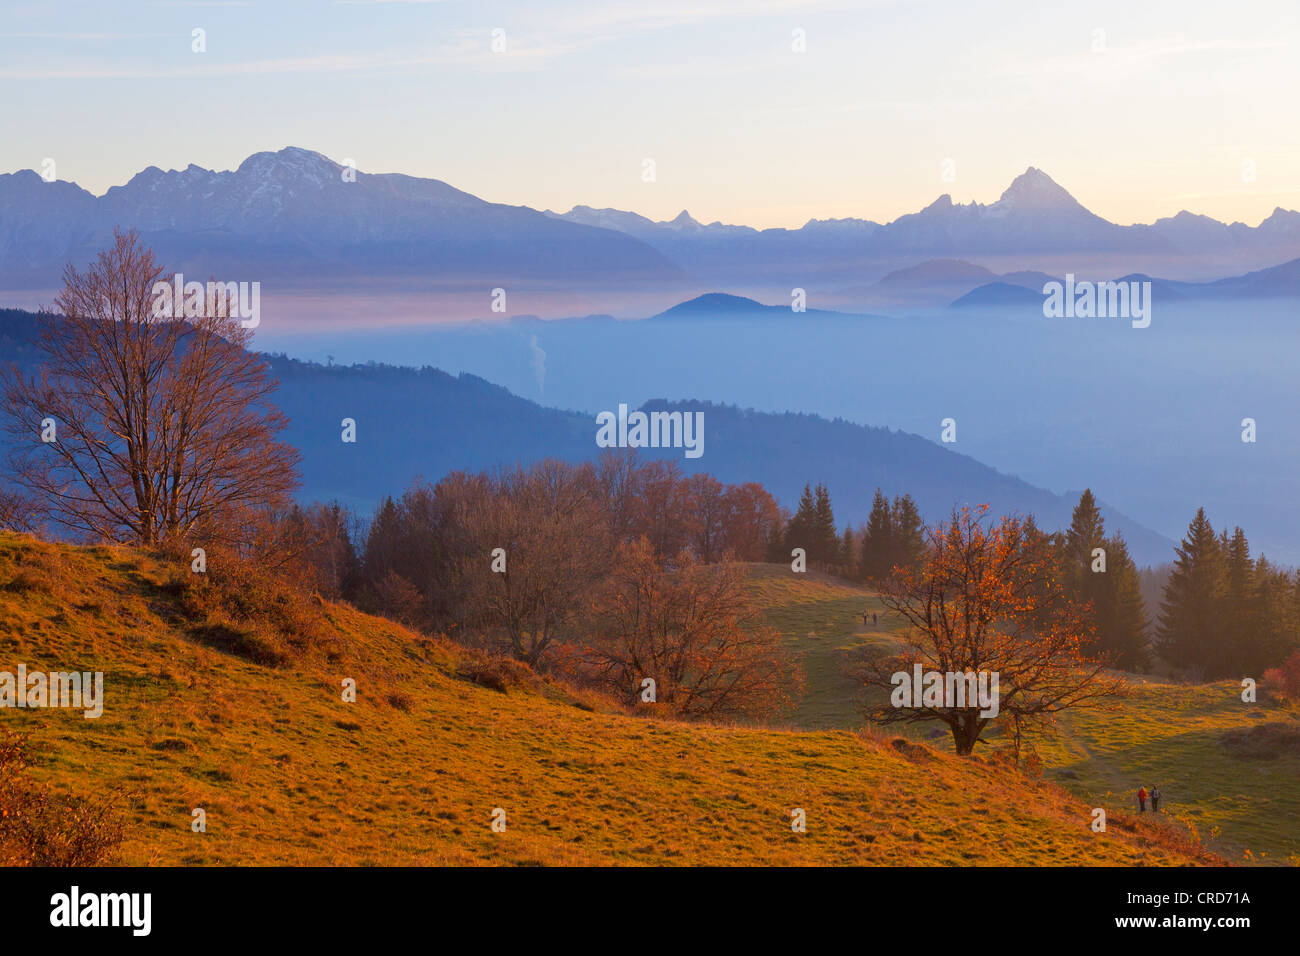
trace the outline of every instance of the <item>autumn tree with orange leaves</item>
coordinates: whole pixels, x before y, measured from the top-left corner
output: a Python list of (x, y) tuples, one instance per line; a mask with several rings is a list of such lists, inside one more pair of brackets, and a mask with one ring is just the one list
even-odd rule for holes
[(941, 721), (950, 728), (957, 754), (969, 755), (993, 719), (1006, 719), (1018, 749), (1025, 730), (1068, 708), (1100, 705), (1123, 692), (1123, 681), (1083, 651), (1091, 634), (1085, 608), (1066, 597), (1053, 560), (1049, 539), (1027, 522), (1013, 516), (990, 522), (987, 507), (954, 511), (950, 519), (929, 530), (928, 553), (919, 568), (897, 568), (882, 586), (881, 601), (908, 624), (903, 650), (897, 654), (878, 653), (869, 658), (863, 675), (868, 686), (893, 690), (897, 673), (911, 674), (918, 663), (924, 672), (998, 675), (998, 717), (983, 716), (978, 702), (945, 699), (940, 707), (896, 707), (888, 702), (871, 713), (881, 723)]

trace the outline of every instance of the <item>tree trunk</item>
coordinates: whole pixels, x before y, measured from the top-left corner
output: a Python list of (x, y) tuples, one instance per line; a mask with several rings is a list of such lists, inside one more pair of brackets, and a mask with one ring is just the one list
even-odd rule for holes
[(953, 735), (955, 751), (960, 756), (967, 756), (971, 754), (979, 737), (980, 729), (978, 722), (961, 720), (951, 725), (951, 730)]

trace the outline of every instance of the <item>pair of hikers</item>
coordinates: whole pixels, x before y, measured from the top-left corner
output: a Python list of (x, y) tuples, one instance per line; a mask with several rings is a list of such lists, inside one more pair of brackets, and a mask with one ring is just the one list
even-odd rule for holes
[(1147, 800), (1150, 799), (1153, 812), (1158, 812), (1160, 801), (1162, 796), (1158, 787), (1153, 787), (1149, 792), (1144, 786), (1139, 789), (1137, 795), (1140, 811), (1145, 813)]

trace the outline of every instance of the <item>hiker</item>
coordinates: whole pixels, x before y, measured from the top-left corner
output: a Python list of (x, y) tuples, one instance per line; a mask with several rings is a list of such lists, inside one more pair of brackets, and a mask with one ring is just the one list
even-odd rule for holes
[(1145, 787), (1140, 787), (1137, 796), (1140, 809), (1140, 813), (1145, 812), (1148, 793)]
[(1161, 793), (1158, 787), (1153, 787), (1149, 794), (1151, 801), (1153, 812), (1158, 812), (1161, 798)]

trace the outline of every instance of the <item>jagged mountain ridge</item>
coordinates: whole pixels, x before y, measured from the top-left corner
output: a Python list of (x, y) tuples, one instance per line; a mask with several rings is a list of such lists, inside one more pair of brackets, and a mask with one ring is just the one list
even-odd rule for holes
[(71, 183), (47, 183), (31, 170), (0, 176), (0, 257), (6, 277), (24, 269), (35, 274), (85, 259), (108, 243), (113, 226), (135, 227), (168, 265), (202, 271), (219, 266), (249, 273), (335, 275), (342, 272), (383, 273), (416, 270), (433, 276), (560, 277), (600, 274), (614, 278), (676, 280), (681, 271), (654, 249), (625, 234), (555, 220), (532, 209), (487, 202), (438, 180), (354, 171), (308, 149), (289, 148), (251, 155), (236, 170), (217, 172), (193, 165), (176, 172), (150, 167), (98, 198)]
[[(214, 171), (195, 165), (167, 172), (152, 166), (98, 197), (68, 181), (47, 182), (31, 170), (0, 175), (0, 282), (15, 288), (53, 287), (65, 262), (83, 263), (106, 244), (114, 226), (137, 227), (169, 266), (198, 273), (229, 272), (297, 282), (335, 281), (345, 277), (401, 277), (414, 282), (461, 281), (470, 286), (536, 280), (567, 288), (651, 286), (675, 291), (693, 279), (715, 287), (726, 279), (750, 290), (758, 283), (847, 287), (928, 258), (1023, 257), (1027, 265), (1046, 254), (1095, 254), (1122, 261), (1131, 256), (1218, 256), (1242, 267), (1221, 270), (1209, 278), (1266, 266), (1300, 255), (1300, 213), (1279, 209), (1257, 227), (1225, 223), (1185, 212), (1149, 225), (1119, 226), (1091, 213), (1045, 173), (1030, 166), (992, 204), (956, 203), (946, 194), (920, 210), (884, 224), (858, 219), (810, 220), (798, 229), (763, 229), (697, 221), (685, 211), (666, 223), (625, 211), (578, 206), (563, 214), (488, 202), (439, 180), (355, 171), (311, 150), (290, 147), (251, 155), (232, 171)], [(1151, 268), (1136, 261), (1120, 271)]]

